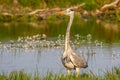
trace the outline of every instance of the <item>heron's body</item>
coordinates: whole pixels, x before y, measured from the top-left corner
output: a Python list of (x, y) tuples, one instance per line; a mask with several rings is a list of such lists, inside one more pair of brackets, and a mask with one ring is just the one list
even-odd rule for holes
[(69, 41), (70, 39), (69, 40), (70, 36), (70, 29), (73, 21), (74, 15), (74, 11), (70, 10), (72, 9), (67, 9), (67, 10), (63, 12), (65, 14), (70, 16), (70, 21), (69, 21), (66, 33), (65, 42), (65, 50), (63, 54), (61, 59), (64, 66), (65, 67), (67, 68), (67, 74), (69, 75), (70, 74), (70, 70), (75, 69), (76, 71), (77, 77), (79, 74), (79, 69), (82, 68), (86, 68), (87, 66), (87, 62), (85, 60), (84, 56), (80, 53), (78, 53), (71, 48)]
[[(76, 52), (71, 49), (72, 50), (69, 49), (67, 50), (65, 50), (62, 56), (62, 62), (65, 67), (70, 70), (72, 69), (81, 68), (86, 68), (87, 66), (87, 64), (82, 54)], [(68, 53), (69, 53), (69, 54), (68, 55)]]

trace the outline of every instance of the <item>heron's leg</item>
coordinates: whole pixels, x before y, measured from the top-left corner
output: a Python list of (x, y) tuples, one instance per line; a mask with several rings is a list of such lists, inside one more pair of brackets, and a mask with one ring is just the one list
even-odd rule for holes
[(67, 74), (69, 77), (70, 73), (70, 69), (67, 69)]
[(76, 68), (76, 76), (77, 78), (80, 74), (80, 68)]

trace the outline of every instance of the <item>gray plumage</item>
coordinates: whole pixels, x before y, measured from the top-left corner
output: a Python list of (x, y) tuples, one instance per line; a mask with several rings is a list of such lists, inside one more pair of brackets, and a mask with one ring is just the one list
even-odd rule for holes
[(65, 50), (62, 56), (61, 61), (62, 59), (62, 63), (67, 69), (67, 74), (70, 75), (70, 70), (75, 69), (76, 71), (77, 76), (78, 76), (80, 72), (79, 71), (80, 68), (86, 68), (88, 66), (86, 61), (83, 55), (82, 54), (75, 51), (71, 48), (69, 41), (70, 39), (69, 40), (70, 36), (70, 31), (71, 25), (73, 21), (74, 15), (74, 11), (70, 9), (68, 9), (63, 12), (63, 13), (69, 16), (70, 16), (70, 20), (68, 24), (67, 31), (66, 29), (65, 43)]

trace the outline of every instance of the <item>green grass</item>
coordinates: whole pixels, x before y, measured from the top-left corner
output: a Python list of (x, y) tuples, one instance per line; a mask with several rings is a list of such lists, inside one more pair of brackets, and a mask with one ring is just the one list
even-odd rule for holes
[[(115, 0), (17, 0), (18, 2), (18, 4), (16, 5), (14, 5), (14, 0), (0, 0), (0, 17), (0, 21), (4, 21), (19, 20), (17, 21), (21, 20), (19, 21), (23, 20), (24, 21), (29, 17), (24, 15), (25, 14), (30, 12), (34, 10), (35, 9), (51, 8), (55, 8), (57, 7), (61, 8), (65, 8), (81, 4), (81, 3), (85, 3), (85, 7), (84, 5), (83, 7), (78, 9), (81, 13), (82, 12), (85, 10), (89, 11), (87, 12), (94, 11), (97, 9), (100, 9), (103, 5), (108, 4), (114, 1)], [(116, 21), (114, 20), (120, 21), (120, 11), (118, 10), (113, 10), (108, 12), (107, 12), (104, 14), (100, 15), (100, 16), (103, 20), (106, 19), (104, 20)], [(13, 14), (13, 17), (9, 16), (10, 15), (6, 16), (2, 15), (1, 13), (5, 13), (3, 12), (7, 13), (5, 12)], [(20, 16), (14, 17), (14, 13), (16, 15), (21, 15), (21, 13), (25, 17), (18, 17)], [(31, 17), (30, 21), (31, 19), (34, 20), (35, 18), (35, 21), (37, 17), (36, 16), (34, 17), (33, 18)], [(39, 19), (41, 19), (40, 17)]]
[[(38, 8), (47, 8), (62, 7), (68, 7), (83, 3), (87, 3), (86, 4), (84, 8), (88, 10), (90, 10), (98, 8), (101, 6), (102, 6), (107, 3), (109, 3), (115, 0), (17, 0), (19, 4), (20, 5), (25, 7)], [(8, 5), (12, 5), (14, 1), (15, 0), (0, 0), (0, 4), (3, 4), (4, 3)]]
[(103, 77), (91, 75), (92, 74), (83, 73), (78, 77), (77, 77), (73, 74), (74, 75), (67, 76), (64, 74), (54, 74), (51, 72), (47, 74), (47, 75), (43, 77), (37, 72), (36, 72), (34, 76), (31, 75), (22, 71), (17, 71), (19, 72), (15, 71), (11, 72), (9, 75), (3, 74), (5, 73), (0, 74), (0, 80), (120, 80), (120, 69), (119, 68), (115, 68), (110, 71), (107, 71)]

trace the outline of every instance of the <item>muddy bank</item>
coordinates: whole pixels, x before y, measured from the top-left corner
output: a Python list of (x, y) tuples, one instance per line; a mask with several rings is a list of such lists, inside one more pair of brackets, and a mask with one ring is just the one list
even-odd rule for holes
[[(56, 13), (56, 12), (61, 11), (67, 9), (65, 8), (51, 8), (53, 9), (48, 8), (42, 9), (38, 9), (34, 10), (28, 7), (24, 7), (17, 5), (19, 6), (11, 5), (13, 6), (4, 5), (0, 5), (0, 21), (6, 22), (7, 20), (7, 22), (12, 21), (39, 21), (48, 19), (48, 17), (52, 15), (52, 16), (57, 16)], [(70, 7), (68, 8), (71, 8), (75, 10), (75, 14), (80, 16), (84, 19), (88, 19), (92, 17), (95, 17), (97, 19), (104, 20), (109, 19), (111, 21), (120, 21), (120, 11), (118, 7), (118, 9), (116, 8), (109, 7), (107, 6), (106, 8), (106, 5), (102, 7), (99, 9), (89, 11), (84, 9), (84, 7), (85, 3), (82, 3), (82, 4)], [(55, 18), (57, 17), (53, 17)]]

